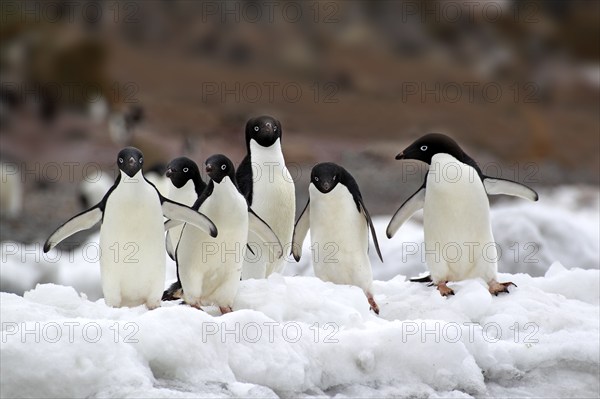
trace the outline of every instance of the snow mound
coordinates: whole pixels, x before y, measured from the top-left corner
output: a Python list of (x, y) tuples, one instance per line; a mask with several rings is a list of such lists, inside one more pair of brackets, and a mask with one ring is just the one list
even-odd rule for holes
[[(305, 240), (301, 262), (289, 261), (285, 273), (262, 280), (243, 280), (234, 304), (235, 312), (221, 316), (215, 307), (204, 312), (170, 302), (151, 312), (144, 307), (114, 309), (106, 306), (101, 293), (97, 234), (71, 252), (53, 251), (43, 255), (40, 243), (1, 242), (2, 257), (0, 267), (2, 334), (0, 364), (0, 397), (249, 397), (309, 396), (368, 397), (599, 397), (600, 349), (600, 226), (598, 189), (561, 188), (543, 194), (537, 203), (503, 200), (492, 206), (492, 230), (503, 255), (499, 260), (500, 281), (514, 281), (510, 294), (492, 297), (481, 279), (450, 284), (457, 295), (446, 299), (428, 285), (408, 282), (407, 278), (426, 271), (422, 250), (422, 215), (417, 214), (389, 241), (384, 233), (390, 217), (376, 217), (375, 222), (385, 263), (380, 262), (371, 248), (375, 298), (381, 309), (379, 317), (372, 313), (360, 288), (325, 283), (313, 276), (309, 239)], [(175, 264), (167, 258), (167, 285), (175, 279)]]
[(596, 397), (600, 391), (596, 374), (600, 371), (599, 320), (600, 275), (598, 270), (568, 269), (555, 262), (543, 278), (521, 274), (499, 276), (503, 279), (517, 283), (509, 295), (490, 296), (483, 281), (473, 280), (451, 285), (457, 294), (447, 300), (427, 285), (407, 282), (403, 276), (374, 283), (375, 298), (381, 307), (381, 318), (370, 312), (364, 294), (356, 287), (333, 285), (312, 277), (286, 277), (275, 274), (268, 279), (243, 281), (234, 305), (236, 311), (219, 317), (217, 308), (205, 312), (171, 303), (150, 312), (143, 307), (114, 309), (107, 307), (102, 299), (92, 302), (69, 287), (51, 284), (39, 285), (23, 297), (2, 292), (2, 343), (1, 372), (3, 397), (83, 397), (87, 396), (184, 397), (269, 397), (297, 395), (466, 397), (491, 395)]

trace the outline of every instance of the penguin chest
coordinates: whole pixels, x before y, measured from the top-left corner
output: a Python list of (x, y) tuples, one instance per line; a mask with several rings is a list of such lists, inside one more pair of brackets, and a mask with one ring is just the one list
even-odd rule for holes
[(350, 192), (342, 184), (338, 184), (333, 190), (326, 194), (322, 193), (311, 184), (309, 189), (310, 199), (310, 230), (312, 258), (316, 276), (323, 280), (341, 284), (357, 285), (365, 290), (369, 289), (372, 280), (371, 267), (367, 253), (368, 249), (368, 226), (365, 218), (359, 211)]
[[(197, 195), (193, 181), (189, 180), (184, 186), (180, 188), (170, 185), (168, 198), (176, 202), (181, 203), (190, 207), (194, 204), (197, 198)], [(169, 238), (171, 242), (171, 247), (176, 248), (184, 226), (177, 226), (169, 231)]]
[(128, 306), (135, 305), (144, 298), (157, 295), (160, 300), (160, 292), (164, 287), (165, 269), (163, 216), (160, 201), (156, 190), (139, 175), (131, 179), (123, 179), (110, 195), (106, 203), (100, 235), (100, 243), (101, 255), (100, 259), (103, 288), (108, 303), (113, 295), (121, 296), (120, 302)]
[(433, 157), (431, 166), (427, 179), (426, 193), (424, 207), (424, 230), (426, 257), (429, 267), (433, 264), (443, 264), (449, 268), (449, 274), (453, 275), (453, 279), (459, 279), (468, 274), (478, 263), (483, 254), (486, 247), (493, 244), (489, 211), (489, 202), (483, 185), (475, 169), (446, 154), (438, 154)]
[(262, 219), (266, 221), (284, 245), (291, 243), (295, 213), (295, 188), (293, 180), (286, 166), (280, 148), (266, 148), (256, 145), (251, 150), (251, 156), (253, 175), (253, 185), (252, 208)]
[(181, 203), (191, 207), (194, 203), (198, 197), (195, 189), (194, 182), (190, 179), (185, 185), (180, 188), (178, 188), (171, 184), (169, 187), (168, 198), (173, 201)]
[(200, 211), (214, 222), (218, 230), (218, 236), (214, 238), (202, 231), (189, 225), (185, 226), (177, 251), (181, 282), (186, 298), (195, 303), (199, 301), (204, 304), (216, 303), (221, 304), (229, 303), (235, 295), (240, 278), (245, 246), (247, 242), (248, 226), (247, 204), (244, 198), (230, 182), (229, 187), (215, 184), (213, 192), (201, 206)]

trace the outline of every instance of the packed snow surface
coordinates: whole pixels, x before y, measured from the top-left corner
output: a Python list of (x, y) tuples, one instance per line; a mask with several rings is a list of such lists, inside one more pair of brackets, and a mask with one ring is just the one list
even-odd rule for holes
[[(375, 218), (385, 263), (380, 264), (372, 248), (375, 299), (382, 310), (379, 316), (372, 313), (360, 288), (326, 283), (312, 276), (308, 238), (300, 264), (289, 264), (284, 276), (276, 274), (267, 279), (242, 281), (232, 314), (221, 315), (217, 308), (208, 307), (205, 312), (170, 302), (151, 312), (144, 307), (114, 309), (106, 306), (101, 297), (96, 235), (72, 253), (53, 252), (45, 258), (34, 244), (2, 243), (2, 290), (25, 294), (1, 293), (2, 336), (0, 361), (1, 397), (266, 397), (287, 396), (390, 397), (462, 397), (481, 396), (526, 397), (598, 397), (600, 393), (600, 317), (599, 230), (597, 190), (587, 203), (567, 189), (555, 192), (535, 204), (510, 200), (493, 205), (492, 217), (494, 236), (505, 254), (499, 261), (500, 281), (514, 281), (510, 294), (491, 296), (482, 280), (471, 280), (450, 284), (457, 295), (444, 299), (434, 288), (406, 280), (426, 270), (420, 249), (424, 237), (418, 214), (390, 241), (383, 235), (389, 217)], [(169, 266), (169, 284), (175, 276), (174, 267)]]

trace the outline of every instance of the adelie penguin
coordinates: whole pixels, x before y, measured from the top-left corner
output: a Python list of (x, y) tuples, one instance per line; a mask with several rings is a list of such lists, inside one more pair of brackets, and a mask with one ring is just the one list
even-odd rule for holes
[[(206, 160), (206, 171), (211, 179), (206, 189), (193, 207), (213, 220), (219, 229), (219, 236), (215, 238), (188, 224), (184, 226), (175, 254), (184, 300), (187, 304), (197, 308), (208, 305), (217, 305), (223, 314), (230, 312), (239, 286), (245, 248), (247, 244), (249, 231), (257, 235), (268, 247), (275, 259), (280, 259), (283, 254), (283, 249), (277, 237), (268, 225), (249, 208), (246, 200), (237, 189), (234, 165), (225, 155), (214, 155)], [(171, 287), (168, 291), (174, 291)]]
[[(248, 120), (245, 129), (247, 154), (239, 166), (236, 176), (241, 192), (247, 200), (252, 210), (269, 224), (281, 242), (285, 246), (291, 243), (294, 225), (295, 209), (295, 189), (293, 180), (286, 166), (282, 150), (282, 128), (279, 121), (269, 116), (261, 116)], [(249, 235), (249, 247), (254, 248), (253, 252), (262, 256), (258, 261), (244, 262), (242, 278), (264, 278), (274, 272), (281, 272), (284, 265), (284, 258), (274, 259), (267, 257), (268, 250), (254, 234)]]
[(88, 229), (101, 222), (99, 245), (102, 286), (106, 304), (113, 307), (146, 305), (150, 309), (160, 306), (161, 295), (165, 285), (165, 250), (163, 217), (192, 224), (213, 237), (217, 237), (217, 229), (210, 219), (186, 206), (169, 200), (160, 195), (156, 188), (144, 178), (142, 173), (143, 159), (142, 153), (136, 148), (128, 147), (119, 152), (117, 162), (120, 173), (114, 184), (99, 203), (71, 219), (61, 226), (49, 237), (44, 246), (44, 251), (47, 252), (64, 239), (79, 231)]
[(313, 251), (313, 263), (315, 274), (320, 279), (338, 284), (356, 285), (363, 290), (373, 311), (379, 315), (379, 309), (372, 295), (372, 270), (368, 254), (370, 229), (378, 256), (383, 261), (371, 217), (365, 206), (357, 183), (350, 173), (340, 166), (333, 163), (320, 163), (312, 169), (309, 190), (309, 200), (295, 226), (292, 248), (292, 253), (296, 261), (300, 260), (304, 240), (309, 228), (311, 232), (311, 247)]
[(505, 194), (537, 201), (538, 195), (533, 189), (516, 182), (484, 175), (475, 161), (463, 151), (453, 139), (441, 134), (427, 134), (414, 142), (395, 158), (401, 160), (420, 160), (430, 165), (429, 170), (421, 187), (397, 211), (392, 218), (386, 230), (388, 238), (392, 238), (404, 222), (419, 209), (423, 209), (425, 247), (425, 259), (431, 274), (431, 280), (443, 296), (452, 295), (454, 291), (447, 286), (447, 282), (458, 281), (471, 278), (481, 278), (488, 283), (490, 293), (496, 295), (501, 292), (507, 292), (511, 282), (499, 283), (497, 279), (497, 252), (491, 228), (488, 195)]
[[(186, 157), (180, 157), (171, 161), (167, 166), (165, 176), (169, 181), (167, 197), (171, 200), (178, 202), (191, 207), (201, 195), (207, 186), (202, 179), (199, 168), (194, 161)], [(174, 260), (174, 252), (180, 237), (182, 226), (179, 226), (172, 229), (167, 232), (167, 251), (170, 257)]]
[[(178, 157), (169, 162), (166, 168), (165, 175), (169, 182), (167, 198), (191, 207), (200, 196), (206, 187), (206, 185), (201, 177), (200, 171), (196, 163), (188, 157)], [(175, 261), (175, 249), (177, 248), (183, 227), (182, 224), (167, 231), (166, 240), (166, 246), (167, 252), (171, 259)], [(163, 293), (162, 300), (174, 300), (182, 298), (181, 284), (178, 276), (177, 282), (171, 285), (170, 288)]]

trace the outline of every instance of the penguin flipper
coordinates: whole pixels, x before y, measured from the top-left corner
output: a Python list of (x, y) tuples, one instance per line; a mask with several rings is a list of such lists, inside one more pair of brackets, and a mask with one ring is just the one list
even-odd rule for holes
[(167, 230), (165, 241), (166, 251), (170, 258), (175, 261), (175, 252), (172, 245), (172, 241), (170, 236), (170, 232)]
[(184, 205), (169, 200), (161, 196), (163, 215), (167, 218), (188, 223), (208, 233), (213, 237), (217, 236), (218, 232), (217, 228), (211, 220), (207, 216)]
[(73, 217), (58, 228), (46, 241), (43, 248), (45, 253), (46, 253), (66, 238), (80, 231), (86, 230), (92, 227), (102, 220), (103, 212), (99, 204)]
[(424, 185), (408, 199), (403, 203), (393, 216), (386, 230), (387, 237), (392, 238), (402, 225), (417, 211), (423, 208), (425, 199), (425, 185)]
[(180, 220), (176, 220), (168, 219), (164, 224), (164, 228), (168, 235), (170, 229), (174, 228), (184, 223), (184, 222)]
[(297, 221), (295, 225), (294, 230), (292, 242), (292, 253), (294, 258), (297, 262), (300, 260), (302, 251), (302, 246), (310, 226), (310, 198), (305, 207)]
[[(268, 224), (262, 219), (253, 211), (248, 207), (248, 226), (249, 230), (253, 232), (257, 235), (266, 243), (270, 244), (269, 247), (270, 250), (277, 259), (281, 258), (283, 255), (283, 248), (281, 243), (279, 239)], [(248, 249), (253, 253), (253, 252), (248, 245)]]
[(376, 233), (371, 217), (368, 211), (364, 205), (364, 204), (361, 197), (360, 201), (362, 212), (369, 226), (373, 240), (379, 259), (383, 262), (383, 260)]
[(538, 200), (539, 196), (536, 191), (525, 185), (514, 181), (493, 177), (483, 176), (483, 184), (488, 195), (497, 195), (502, 194), (520, 197), (534, 202)]

